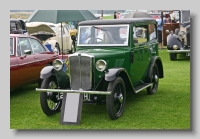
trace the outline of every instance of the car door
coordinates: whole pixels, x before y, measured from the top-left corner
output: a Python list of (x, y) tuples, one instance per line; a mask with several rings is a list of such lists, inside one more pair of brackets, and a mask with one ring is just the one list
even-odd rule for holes
[[(30, 44), (29, 39), (28, 37), (18, 37), (17, 46), (17, 58), (19, 65), (19, 72), (20, 82), (24, 84), (26, 84), (30, 82), (33, 82), (39, 79), (38, 73), (39, 71), (39, 64), (36, 58), (37, 58), (33, 52), (33, 51)], [(24, 54), (24, 50), (30, 50), (31, 52), (31, 54)]]
[(150, 58), (155, 55), (157, 55), (158, 51), (157, 47), (158, 48), (157, 35), (156, 31), (157, 33), (156, 25), (154, 24), (149, 24), (148, 27), (148, 31), (149, 37), (148, 35), (148, 40), (147, 44), (149, 49), (148, 52), (149, 50), (149, 58)]
[(31, 45), (33, 50), (33, 52), (37, 61), (38, 61), (39, 67), (37, 74), (37, 76), (40, 76), (40, 72), (42, 69), (43, 68), (51, 63), (52, 63), (53, 60), (59, 57), (58, 56), (56, 53), (52, 52), (48, 52), (42, 44), (37, 40), (33, 38), (30, 38)]
[(133, 82), (134, 85), (142, 84), (145, 79), (144, 74), (147, 70), (148, 65), (150, 60), (149, 57), (148, 45), (147, 42), (148, 42), (147, 35), (148, 37), (147, 30), (147, 25), (145, 25), (140, 26), (133, 26), (133, 44), (131, 52), (132, 53), (134, 58), (134, 62), (131, 64), (130, 68), (130, 77)]

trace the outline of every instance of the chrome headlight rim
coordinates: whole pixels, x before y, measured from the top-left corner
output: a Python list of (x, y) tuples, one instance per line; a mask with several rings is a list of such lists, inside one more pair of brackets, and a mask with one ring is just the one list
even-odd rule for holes
[(56, 71), (60, 71), (63, 67), (64, 64), (62, 60), (60, 59), (55, 59), (52, 63), (53, 67)]
[(96, 62), (96, 69), (101, 72), (105, 71), (107, 67), (107, 64), (105, 60), (101, 59), (97, 61)]
[(176, 50), (178, 49), (178, 45), (173, 45), (173, 49)]

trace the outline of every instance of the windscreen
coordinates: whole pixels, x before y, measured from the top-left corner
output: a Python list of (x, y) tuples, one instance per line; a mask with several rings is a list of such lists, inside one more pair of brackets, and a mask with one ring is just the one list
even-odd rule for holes
[(96, 25), (94, 26), (79, 26), (78, 41), (78, 45), (81, 46), (111, 46), (109, 45), (116, 46), (128, 46), (129, 27), (129, 25)]

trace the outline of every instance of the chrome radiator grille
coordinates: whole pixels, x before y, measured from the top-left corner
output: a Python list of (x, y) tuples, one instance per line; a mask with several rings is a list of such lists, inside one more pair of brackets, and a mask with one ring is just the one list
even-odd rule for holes
[(69, 63), (70, 77), (71, 89), (73, 90), (77, 90), (81, 89), (86, 90), (90, 90), (92, 86), (92, 63), (93, 57), (89, 55), (85, 54), (78, 54), (76, 53), (69, 56)]

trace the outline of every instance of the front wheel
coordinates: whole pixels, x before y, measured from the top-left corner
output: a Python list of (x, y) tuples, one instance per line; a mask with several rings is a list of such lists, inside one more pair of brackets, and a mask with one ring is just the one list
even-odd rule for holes
[(147, 81), (148, 83), (152, 83), (152, 85), (147, 88), (147, 93), (151, 95), (152, 94), (156, 93), (158, 88), (159, 80), (159, 71), (156, 63), (154, 63), (150, 68), (149, 73), (148, 71)]
[(124, 82), (122, 78), (121, 77), (117, 77), (116, 79), (110, 82), (108, 86), (107, 91), (111, 91), (112, 92), (111, 95), (106, 96), (106, 105), (108, 114), (111, 119), (114, 120), (122, 116), (124, 110), (126, 99), (126, 90)]
[[(61, 98), (61, 94), (57, 92), (41, 92), (40, 95), (40, 101), (41, 107), (44, 113), (48, 116), (50, 116), (60, 111), (61, 106), (62, 102)], [(56, 89), (58, 88), (58, 84), (56, 78), (53, 76), (52, 76), (48, 78), (43, 80), (41, 87), (43, 89)]]

